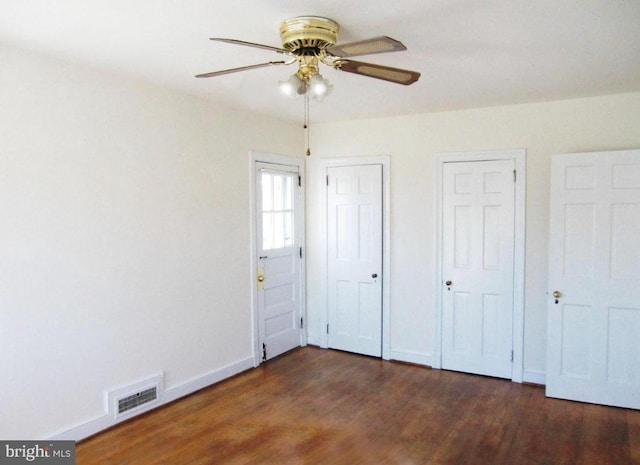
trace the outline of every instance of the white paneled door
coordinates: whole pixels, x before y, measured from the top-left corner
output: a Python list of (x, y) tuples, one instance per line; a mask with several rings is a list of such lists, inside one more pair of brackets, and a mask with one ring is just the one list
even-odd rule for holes
[(327, 203), (328, 245), (328, 347), (378, 357), (382, 355), (382, 165), (369, 165), (333, 167), (327, 169), (328, 194)]
[(442, 316), (442, 368), (504, 378), (512, 378), (514, 285), (515, 187), (514, 159), (489, 161), (453, 162), (443, 164), (442, 221), (442, 275), (443, 279)]
[(258, 267), (256, 271), (257, 287), (257, 305), (259, 344), (261, 345), (263, 362), (301, 345), (301, 242), (300, 233), (302, 220), (300, 215), (301, 199), (300, 179), (297, 166), (292, 166), (263, 163), (256, 163), (256, 250)]
[(640, 409), (640, 150), (559, 155), (552, 159), (549, 260), (547, 363), (546, 386), (548, 396), (636, 409)]

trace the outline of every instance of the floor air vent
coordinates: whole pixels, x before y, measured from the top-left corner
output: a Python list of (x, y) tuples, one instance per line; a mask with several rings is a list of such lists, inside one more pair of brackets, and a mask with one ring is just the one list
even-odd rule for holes
[(107, 401), (109, 413), (115, 418), (144, 410), (148, 407), (159, 402), (160, 398), (162, 383), (162, 375), (158, 375), (151, 378), (111, 391), (107, 393)]

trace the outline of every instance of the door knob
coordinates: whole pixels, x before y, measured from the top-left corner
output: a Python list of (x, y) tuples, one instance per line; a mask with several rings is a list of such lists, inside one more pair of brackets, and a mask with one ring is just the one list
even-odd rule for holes
[(264, 277), (263, 275), (259, 275), (257, 278), (258, 282), (262, 283), (263, 281), (264, 283)]
[(448, 286), (451, 286), (452, 285), (452, 281), (449, 280), (444, 283)]
[(374, 279), (378, 277), (377, 273), (373, 273), (371, 276), (373, 279), (374, 277)]
[(557, 291), (554, 291), (553, 293), (553, 297), (556, 298), (560, 298), (562, 296), (561, 292)]

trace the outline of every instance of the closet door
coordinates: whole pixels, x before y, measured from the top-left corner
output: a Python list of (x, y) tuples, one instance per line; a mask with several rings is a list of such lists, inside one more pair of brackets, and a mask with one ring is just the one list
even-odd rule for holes
[(640, 408), (640, 150), (557, 155), (552, 160), (549, 260), (547, 390), (548, 396), (636, 409)]

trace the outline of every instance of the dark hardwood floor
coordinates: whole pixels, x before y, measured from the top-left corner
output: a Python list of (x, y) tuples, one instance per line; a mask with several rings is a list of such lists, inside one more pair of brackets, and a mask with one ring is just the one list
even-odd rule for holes
[(640, 464), (640, 412), (545, 398), (543, 388), (465, 374), (429, 369), (316, 348), (304, 348), (292, 352), (249, 371), (83, 441), (77, 445), (77, 465), (98, 465), (317, 464), (389, 464), (408, 465), (421, 464), (528, 465), (594, 464), (603, 465)]

